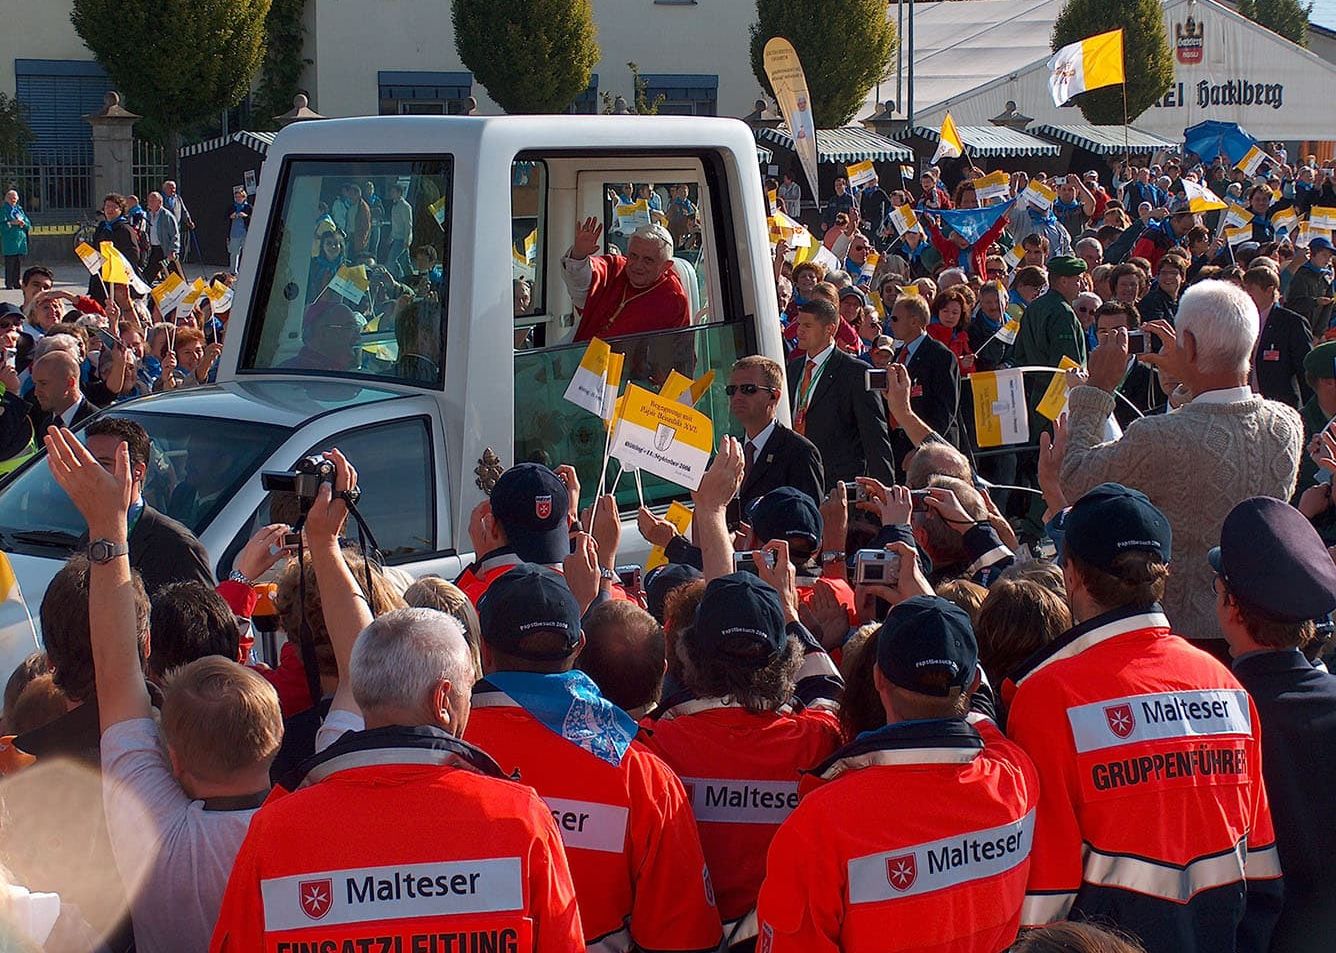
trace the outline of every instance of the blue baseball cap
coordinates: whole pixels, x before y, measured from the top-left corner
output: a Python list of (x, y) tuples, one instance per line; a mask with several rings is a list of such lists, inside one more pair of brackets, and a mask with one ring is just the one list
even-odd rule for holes
[[(507, 655), (537, 661), (554, 661), (568, 658), (578, 647), (581, 636), (581, 614), (579, 605), (562, 575), (551, 568), (529, 563), (521, 563), (493, 580), (477, 605), (482, 640)], [(526, 646), (531, 637), (541, 633), (555, 633), (564, 639), (563, 648), (548, 652), (536, 651)]]
[(1331, 251), (1336, 250), (1330, 240), (1324, 236), (1318, 236), (1311, 239), (1308, 246), (1310, 251), (1324, 250)]
[(906, 599), (892, 608), (876, 634), (877, 665), (884, 677), (897, 687), (920, 694), (944, 697), (954, 688), (969, 688), (977, 670), (978, 646), (970, 619), (963, 609), (941, 597), (924, 595)]
[(492, 514), (506, 534), (509, 546), (523, 561), (545, 565), (559, 564), (571, 552), (568, 527), (569, 496), (566, 486), (549, 467), (533, 463), (520, 463), (505, 471), (498, 480), (490, 496)]
[(764, 668), (784, 652), (788, 637), (778, 593), (755, 574), (744, 572), (736, 572), (710, 580), (697, 610), (695, 624), (686, 635), (706, 655), (721, 656), (743, 668), (754, 669)]
[(1150, 551), (1163, 563), (1169, 563), (1172, 550), (1172, 534), (1168, 519), (1142, 492), (1116, 483), (1105, 483), (1092, 488), (1069, 508), (1063, 521), (1063, 555), (1072, 554), (1084, 563), (1103, 571), (1111, 571), (1117, 556), (1126, 551)]
[(1315, 527), (1297, 509), (1282, 501), (1266, 497), (1254, 497), (1237, 504), (1226, 517), (1221, 528), (1220, 545), (1207, 553), (1211, 567), (1224, 578), (1231, 593), (1251, 608), (1278, 622), (1295, 623), (1323, 618), (1336, 609), (1336, 567)]
[(643, 587), (646, 597), (647, 609), (661, 625), (664, 620), (665, 603), (670, 592), (679, 587), (702, 577), (702, 572), (689, 564), (669, 563), (658, 566), (643, 576)]
[(792, 487), (780, 487), (754, 500), (748, 508), (747, 515), (753, 534), (758, 541), (766, 542), (798, 536), (809, 540), (814, 547), (820, 544), (823, 531), (823, 521), (816, 503), (807, 493)]

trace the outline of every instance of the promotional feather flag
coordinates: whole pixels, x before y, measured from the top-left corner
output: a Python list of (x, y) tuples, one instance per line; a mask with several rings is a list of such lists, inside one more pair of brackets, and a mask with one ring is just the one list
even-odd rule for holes
[(763, 52), (763, 65), (782, 115), (793, 140), (793, 148), (799, 159), (814, 197), (819, 197), (818, 160), (818, 145), (810, 94), (801, 61), (791, 42), (785, 38), (776, 36), (766, 42)]

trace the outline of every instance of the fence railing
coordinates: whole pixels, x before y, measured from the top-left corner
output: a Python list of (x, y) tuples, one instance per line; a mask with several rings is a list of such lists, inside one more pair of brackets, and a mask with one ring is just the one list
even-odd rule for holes
[(79, 220), (88, 215), (96, 204), (92, 151), (90, 147), (75, 147), (67, 149), (45, 149), (30, 154), (24, 161), (16, 163), (0, 162), (0, 188), (17, 190), (25, 209), (34, 223), (59, 223)]
[(141, 202), (145, 201), (149, 192), (161, 190), (161, 185), (167, 174), (167, 165), (164, 148), (152, 142), (136, 139), (134, 145), (132, 172), (133, 192), (140, 198)]

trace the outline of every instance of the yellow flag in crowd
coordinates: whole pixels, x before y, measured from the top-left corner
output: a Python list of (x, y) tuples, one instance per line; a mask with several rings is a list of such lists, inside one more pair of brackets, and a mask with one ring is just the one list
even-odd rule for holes
[(956, 158), (962, 156), (964, 152), (964, 145), (953, 119), (948, 111), (944, 118), (939, 131), (939, 143), (931, 161), (933, 165), (943, 158)]
[(618, 396), (623, 374), (625, 357), (623, 353), (614, 352), (609, 355), (604, 384), (604, 399), (600, 413), (606, 428), (610, 428), (617, 414)]
[(576, 371), (564, 395), (566, 400), (595, 414), (603, 416), (605, 399), (605, 387), (612, 352), (610, 346), (604, 341), (596, 337), (591, 339)]
[(970, 378), (973, 396), (977, 438), (979, 447), (994, 447), (1028, 442), (1029, 437), (1028, 413), (1026, 407), (1023, 373), (1018, 367), (999, 370), (973, 373)]
[(99, 274), (104, 258), (97, 250), (85, 242), (81, 242), (75, 249), (76, 253), (90, 274)]
[(1295, 230), (1298, 224), (1298, 217), (1295, 209), (1291, 207), (1276, 212), (1271, 219), (1272, 226), (1276, 234), (1291, 233)]
[(977, 199), (981, 203), (989, 201), (995, 198), (1006, 198), (1010, 190), (1010, 177), (1005, 170), (997, 170), (981, 178), (973, 180)]
[[(673, 526), (679, 535), (686, 536), (690, 527), (693, 515), (693, 511), (684, 504), (673, 500), (663, 518)], [(668, 560), (663, 547), (655, 546), (651, 550), (644, 567), (646, 573), (662, 565), (667, 564)]]
[(858, 188), (868, 184), (877, 179), (877, 174), (873, 163), (870, 159), (846, 166), (848, 186)]
[(1050, 90), (1055, 106), (1061, 106), (1075, 96), (1083, 92), (1124, 82), (1123, 49), (1123, 30), (1119, 28), (1087, 38), (1060, 48), (1048, 62)]
[(672, 369), (660, 390), (660, 396), (692, 406), (699, 401), (712, 383), (715, 377), (715, 372), (711, 369), (695, 381)]
[(1060, 371), (1054, 374), (1047, 389), (1036, 407), (1037, 412), (1050, 420), (1057, 420), (1061, 415), (1067, 404), (1068, 397), (1067, 392), (1066, 371), (1079, 368), (1080, 365), (1069, 357), (1064, 355), (1059, 363)]
[(1190, 212), (1199, 213), (1228, 208), (1228, 204), (1219, 198), (1212, 190), (1201, 184), (1185, 178), (1182, 183), (1189, 206)]
[(1252, 176), (1264, 162), (1270, 158), (1257, 144), (1253, 144), (1235, 166), (1248, 176)]
[(100, 274), (102, 281), (107, 284), (121, 284), (128, 285), (130, 281), (130, 274), (126, 267), (125, 260), (110, 241), (100, 242), (100, 252), (102, 259)]
[(338, 270), (335, 275), (330, 281), (327, 289), (355, 305), (360, 303), (369, 289), (369, 282), (365, 265), (343, 265)]
[(621, 411), (616, 420), (610, 455), (616, 457), (628, 469), (639, 469), (692, 490), (698, 489), (708, 463), (713, 443), (713, 424), (708, 416), (679, 402), (669, 400), (635, 385), (630, 385), (621, 403)]
[(1336, 230), (1336, 207), (1313, 206), (1308, 221), (1311, 228), (1327, 231)]

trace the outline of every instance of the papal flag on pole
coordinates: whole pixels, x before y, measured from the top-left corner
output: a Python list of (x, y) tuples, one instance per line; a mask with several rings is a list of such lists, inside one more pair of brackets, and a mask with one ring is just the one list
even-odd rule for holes
[(11, 672), (31, 654), (40, 650), (31, 616), (7, 555), (0, 551), (0, 666), (4, 671)]
[(1243, 171), (1245, 175), (1250, 176), (1257, 172), (1261, 165), (1270, 158), (1267, 153), (1262, 150), (1258, 144), (1254, 143), (1237, 163), (1235, 167)]
[(956, 158), (962, 156), (964, 151), (964, 146), (953, 120), (948, 110), (944, 118), (939, 131), (939, 142), (930, 164), (935, 164), (943, 158)]
[(1271, 218), (1271, 225), (1276, 235), (1292, 233), (1298, 225), (1298, 216), (1295, 208), (1291, 207), (1276, 212)]
[(870, 159), (861, 162), (850, 164), (846, 167), (848, 185), (853, 188), (859, 188), (876, 180), (877, 174), (873, 163)]
[(619, 400), (618, 396), (623, 375), (625, 357), (624, 353), (613, 352), (609, 355), (604, 384), (604, 396), (601, 413), (605, 429), (611, 428), (615, 419)]
[(1199, 213), (1228, 208), (1228, 204), (1207, 187), (1189, 179), (1184, 178), (1182, 182), (1184, 192), (1189, 204), (1190, 212)]
[(1336, 230), (1336, 207), (1313, 206), (1309, 218), (1309, 224), (1311, 228), (1329, 231)]
[(1023, 373), (1018, 367), (995, 371), (976, 372), (970, 377), (973, 394), (977, 440), (980, 447), (994, 447), (1028, 442), (1029, 430)]
[(699, 401), (712, 384), (715, 378), (715, 372), (712, 368), (699, 378), (694, 380), (672, 369), (660, 390), (661, 396), (692, 406)]
[(607, 380), (612, 348), (604, 341), (596, 337), (591, 339), (576, 371), (564, 395), (566, 400), (599, 416), (603, 416), (605, 404), (605, 384)]
[(708, 416), (684, 404), (670, 400), (631, 384), (621, 402), (621, 409), (615, 424), (610, 455), (617, 458), (627, 469), (636, 468), (692, 490), (698, 489), (709, 460), (713, 439), (713, 426)]
[(1124, 82), (1123, 52), (1123, 32), (1121, 28), (1087, 38), (1063, 47), (1057, 51), (1047, 64), (1050, 71), (1049, 84), (1055, 106), (1061, 106), (1075, 96), (1083, 92)]
[(340, 267), (327, 286), (329, 290), (355, 305), (359, 304), (366, 295), (369, 289), (369, 281), (365, 265), (345, 265)]
[(922, 228), (913, 209), (910, 205), (904, 205), (893, 210), (888, 217), (900, 235), (915, 231), (922, 232)]

